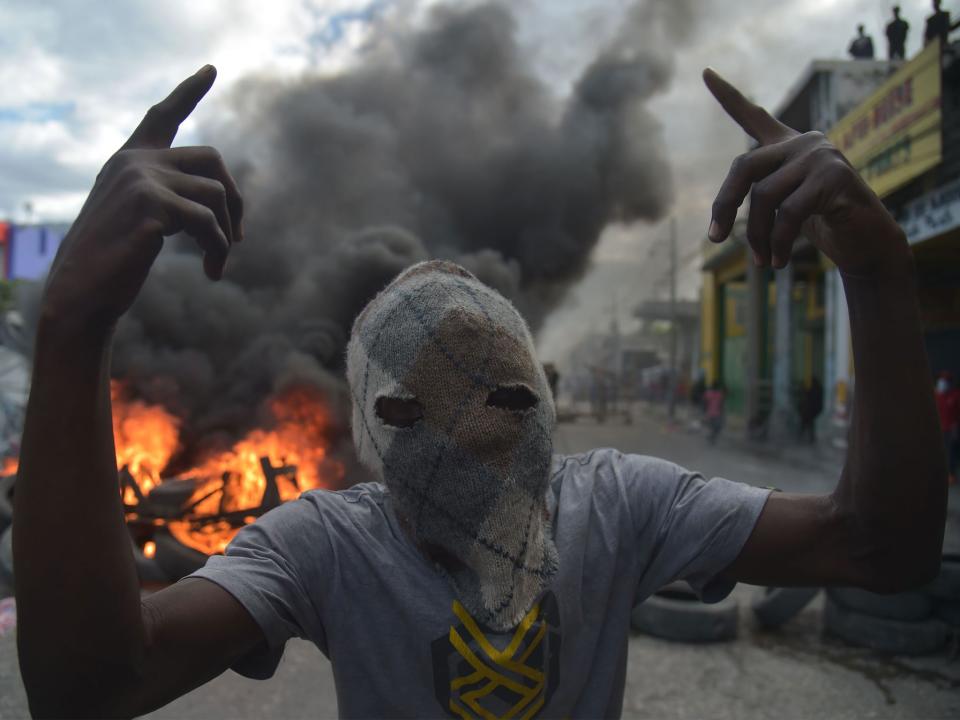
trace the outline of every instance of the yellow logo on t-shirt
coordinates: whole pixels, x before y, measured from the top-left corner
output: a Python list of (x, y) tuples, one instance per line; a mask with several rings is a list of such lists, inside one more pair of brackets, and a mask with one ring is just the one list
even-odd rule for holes
[[(534, 718), (545, 705), (557, 684), (557, 667), (559, 659), (559, 630), (555, 603), (552, 594), (529, 610), (507, 642), (507, 636), (486, 634), (460, 603), (454, 600), (452, 611), (460, 623), (451, 627), (448, 636), (434, 642), (435, 680), (438, 699), (447, 701), (445, 709), (453, 715), (464, 719), (479, 718), (486, 720), (515, 718), (522, 720)], [(545, 603), (550, 605), (552, 612), (542, 612)]]

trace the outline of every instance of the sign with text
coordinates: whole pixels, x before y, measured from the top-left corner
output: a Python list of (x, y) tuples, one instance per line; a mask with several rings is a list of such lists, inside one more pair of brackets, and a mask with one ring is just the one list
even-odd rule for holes
[(934, 41), (897, 71), (865, 101), (839, 121), (829, 133), (829, 138), (843, 153), (878, 195), (883, 197), (939, 163), (942, 155), (941, 110), (941, 54), (939, 41)]
[(915, 244), (949, 231), (960, 226), (960, 179), (957, 179), (906, 204), (898, 215), (897, 219), (904, 231), (910, 244)]

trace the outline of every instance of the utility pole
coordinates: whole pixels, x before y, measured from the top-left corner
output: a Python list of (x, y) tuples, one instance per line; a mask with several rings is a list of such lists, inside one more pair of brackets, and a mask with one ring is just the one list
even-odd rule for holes
[(676, 221), (675, 215), (670, 222), (670, 235), (669, 239), (670, 263), (670, 355), (669, 360), (670, 368), (669, 377), (670, 383), (668, 391), (669, 405), (669, 417), (672, 421), (675, 417), (676, 403), (677, 369), (677, 347), (678, 343), (677, 312), (677, 244)]

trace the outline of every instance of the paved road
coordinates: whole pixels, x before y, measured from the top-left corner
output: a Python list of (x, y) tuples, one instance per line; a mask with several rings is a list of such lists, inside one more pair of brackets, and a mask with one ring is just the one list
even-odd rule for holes
[[(628, 718), (855, 718), (960, 718), (960, 661), (945, 654), (922, 659), (883, 658), (823, 637), (820, 630), (821, 597), (780, 633), (763, 633), (754, 627), (748, 607), (753, 588), (739, 586), (734, 595), (741, 600), (741, 629), (738, 641), (710, 646), (675, 644), (640, 636), (631, 637), (624, 714)], [(708, 446), (700, 435), (668, 429), (661, 423), (640, 419), (631, 425), (580, 423), (560, 426), (557, 438), (558, 452), (576, 452), (601, 446), (661, 456), (708, 475), (718, 475), (758, 485), (773, 485), (789, 491), (813, 492), (831, 489), (840, 468), (817, 469), (825, 463), (783, 462), (746, 451), (731, 438), (722, 438), (716, 447)], [(266, 682), (250, 682), (230, 672), (147, 717), (159, 719), (272, 718), (318, 718), (335, 716), (336, 704), (331, 665), (310, 645), (301, 641), (291, 641), (276, 677)], [(16, 667), (13, 638), (0, 638), (0, 719), (26, 717), (25, 700)], [(951, 503), (958, 508), (956, 490)]]

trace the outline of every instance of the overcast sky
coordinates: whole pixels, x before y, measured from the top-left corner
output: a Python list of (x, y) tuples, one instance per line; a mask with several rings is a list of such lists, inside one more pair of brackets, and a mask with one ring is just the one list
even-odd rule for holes
[[(218, 94), (251, 72), (291, 78), (306, 71), (332, 72), (354, 61), (380, 16), (397, 12), (417, 17), (435, 2), (410, 0), (127, 0), (123, 2), (91, 3), (78, 0), (5, 0), (0, 6), (0, 173), (0, 218), (25, 219), (25, 203), (32, 204), (34, 220), (72, 220), (103, 161), (120, 145), (145, 110), (185, 76), (210, 61), (219, 67), (218, 85), (181, 132), (180, 144), (196, 139), (196, 124), (218, 110)], [(707, 226), (710, 201), (730, 159), (744, 148), (744, 138), (721, 114), (701, 85), (700, 70), (711, 64), (759, 102), (774, 107), (812, 58), (842, 58), (859, 21), (865, 24), (881, 54), (886, 50), (882, 35), (892, 3), (863, 0), (699, 0), (697, 24), (687, 45), (677, 48), (675, 83), (652, 106), (661, 121), (675, 176), (677, 217), (683, 255), (689, 267), (680, 286), (683, 294), (692, 297), (696, 290), (696, 246)], [(624, 316), (639, 299), (666, 293), (663, 271), (667, 255), (663, 247), (651, 249), (666, 233), (665, 227), (613, 228), (599, 245), (592, 274), (573, 295), (561, 319), (548, 325), (539, 341), (545, 356), (559, 355), (571, 336), (571, 324), (594, 320), (616, 301)], [(594, 50), (613, 33), (628, 0), (514, 0), (522, 37), (540, 74), (562, 95)], [(907, 49), (910, 55), (921, 45), (923, 20), (930, 7), (926, 0), (901, 1), (902, 15), (911, 23)], [(956, 15), (957, 2), (943, 4)]]

